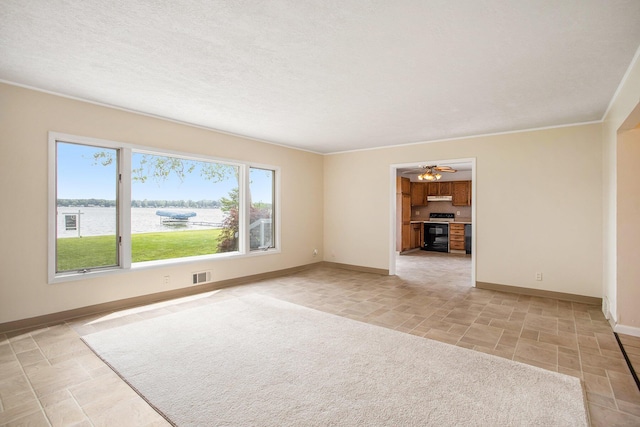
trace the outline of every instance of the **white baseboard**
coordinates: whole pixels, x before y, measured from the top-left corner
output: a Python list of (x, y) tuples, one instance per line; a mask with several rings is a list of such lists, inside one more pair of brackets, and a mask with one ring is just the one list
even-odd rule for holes
[(638, 337), (640, 337), (640, 328), (636, 327), (628, 326), (624, 325), (616, 324), (614, 328), (613, 327), (614, 332), (628, 335)]

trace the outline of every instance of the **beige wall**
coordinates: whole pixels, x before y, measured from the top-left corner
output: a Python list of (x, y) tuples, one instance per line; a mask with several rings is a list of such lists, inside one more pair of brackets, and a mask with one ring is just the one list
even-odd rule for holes
[[(604, 124), (606, 148), (602, 147), (603, 125), (596, 124), (421, 144), (375, 150), (321, 156), (144, 116), (0, 84), (0, 189), (5, 205), (19, 210), (20, 226), (7, 226), (5, 218), (0, 249), (0, 323), (120, 299), (188, 286), (191, 271), (212, 269), (216, 281), (307, 264), (322, 259), (329, 261), (383, 269), (389, 268), (391, 201), (391, 165), (464, 158), (476, 158), (476, 277), (477, 281), (601, 297), (603, 277), (607, 282), (606, 289), (611, 289), (611, 250), (604, 254), (607, 270), (603, 273), (603, 244), (610, 248), (611, 222), (602, 227), (603, 216), (609, 217), (615, 194), (611, 195), (611, 139), (607, 132), (618, 127), (628, 115), (634, 98), (623, 91)], [(223, 260), (165, 267), (61, 284), (47, 285), (47, 131), (53, 131), (219, 157), (278, 165), (282, 168), (282, 253), (259, 257)], [(534, 281), (537, 271), (544, 272), (544, 281)], [(162, 277), (170, 274), (171, 284), (163, 285)], [(312, 258), (313, 247), (321, 250), (319, 258)], [(606, 207), (602, 204), (604, 178)], [(638, 82), (629, 89), (637, 94)]]
[(617, 266), (617, 283), (619, 303), (618, 310), (618, 322), (622, 325), (640, 329), (640, 311), (637, 306), (640, 301), (640, 265), (638, 261), (640, 253), (638, 246), (640, 242), (640, 226), (638, 222), (640, 218), (640, 192), (637, 187), (640, 182), (640, 170), (638, 166), (640, 159), (640, 128), (620, 134), (618, 141), (617, 160), (617, 225), (618, 229), (617, 248), (618, 261)]
[[(618, 237), (621, 232), (617, 225), (618, 216), (617, 211), (620, 194), (617, 181), (618, 141), (618, 133), (633, 129), (640, 121), (640, 56), (636, 55), (635, 61), (630, 67), (604, 119), (603, 126), (603, 233), (604, 237), (603, 246), (604, 250), (603, 289), (604, 298), (607, 302), (608, 313), (618, 332), (625, 332), (640, 336), (640, 328), (627, 325), (620, 323), (622, 318), (637, 310), (639, 300), (624, 301), (621, 296), (627, 294), (626, 286), (637, 286), (637, 284), (628, 284), (620, 283), (617, 276), (619, 269)], [(637, 191), (637, 181), (634, 191)]]
[[(131, 297), (190, 286), (190, 272), (211, 269), (215, 281), (239, 277), (303, 265), (318, 261), (320, 257), (312, 258), (313, 248), (323, 249), (323, 157), (316, 154), (295, 150), (158, 119), (6, 85), (0, 83), (0, 194), (2, 198), (2, 212), (0, 256), (0, 323)], [(49, 131), (53, 131), (178, 151), (279, 166), (281, 170), (282, 253), (276, 254), (175, 265), (84, 280), (48, 285), (47, 280), (47, 140)], [(171, 284), (165, 285), (161, 279), (170, 274)]]
[[(601, 124), (578, 126), (421, 144), (374, 150), (328, 155), (325, 160), (325, 260), (385, 269), (389, 268), (391, 197), (390, 165), (476, 157), (476, 224), (476, 281), (487, 282), (598, 297), (602, 296), (602, 165)], [(535, 281), (535, 272), (543, 272), (543, 281)]]

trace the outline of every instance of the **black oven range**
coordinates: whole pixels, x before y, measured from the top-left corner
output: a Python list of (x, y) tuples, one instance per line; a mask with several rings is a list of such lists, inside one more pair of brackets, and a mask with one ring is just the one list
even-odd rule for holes
[(441, 252), (449, 252), (449, 222), (453, 222), (455, 218), (453, 213), (430, 213), (430, 217), (429, 222), (424, 222), (424, 244), (421, 250)]

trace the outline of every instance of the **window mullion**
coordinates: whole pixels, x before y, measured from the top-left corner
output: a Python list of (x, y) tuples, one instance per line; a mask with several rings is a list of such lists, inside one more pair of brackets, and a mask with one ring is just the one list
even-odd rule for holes
[(239, 192), (240, 212), (240, 220), (239, 229), (240, 237), (239, 241), (240, 245), (239, 249), (240, 253), (245, 254), (249, 252), (250, 243), (249, 243), (250, 235), (249, 237), (250, 215), (250, 199), (249, 184), (250, 180), (249, 175), (249, 169), (246, 165), (242, 165), (240, 173), (239, 187), (240, 193)]
[(121, 177), (118, 189), (118, 213), (119, 211), (118, 231), (121, 241), (119, 249), (121, 268), (130, 269), (132, 261), (131, 252), (131, 163), (132, 150), (129, 148), (122, 148), (120, 151), (119, 172)]

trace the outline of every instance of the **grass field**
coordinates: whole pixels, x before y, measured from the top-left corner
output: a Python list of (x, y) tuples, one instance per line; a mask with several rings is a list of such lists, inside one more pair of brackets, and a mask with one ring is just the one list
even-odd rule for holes
[[(132, 262), (138, 262), (204, 255), (216, 253), (221, 229), (207, 229), (170, 232), (146, 233), (132, 234)], [(117, 264), (116, 245), (116, 236), (89, 236), (78, 238), (62, 238), (57, 240), (57, 271), (79, 270), (83, 268), (111, 266)]]

